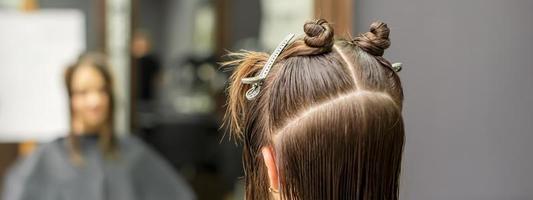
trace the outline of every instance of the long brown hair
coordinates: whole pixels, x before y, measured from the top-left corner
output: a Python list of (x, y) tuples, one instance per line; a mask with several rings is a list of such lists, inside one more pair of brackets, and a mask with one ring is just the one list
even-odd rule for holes
[(245, 93), (251, 86), (240, 83), (242, 78), (254, 76), (263, 66), (268, 58), (268, 54), (248, 51), (230, 54), (234, 59), (224, 64), (236, 67), (230, 79), (227, 110), (224, 123), (232, 130), (232, 135), (242, 141), (244, 146), (243, 153), (247, 200), (258, 200), (269, 199), (269, 182), (261, 151), (261, 147), (273, 146), (280, 179), (280, 190), (282, 199), (337, 199), (388, 200), (398, 199), (398, 189), (401, 161), (404, 142), (404, 129), (402, 115), (403, 92), (399, 78), (389, 62), (382, 57), (385, 49), (390, 46), (389, 29), (385, 23), (375, 22), (370, 27), (370, 31), (351, 39), (335, 39), (332, 27), (324, 20), (318, 20), (305, 23), (304, 28), (305, 36), (292, 42), (275, 62), (256, 99), (250, 101), (245, 98)]
[(74, 116), (72, 104), (72, 97), (73, 93), (72, 88), (72, 82), (73, 76), (78, 68), (81, 66), (88, 66), (93, 67), (100, 73), (104, 80), (104, 90), (109, 99), (109, 106), (106, 123), (103, 131), (99, 135), (99, 144), (102, 152), (108, 157), (116, 156), (116, 139), (114, 133), (114, 97), (113, 92), (112, 77), (109, 71), (109, 67), (106, 55), (99, 53), (94, 52), (90, 53), (81, 54), (76, 63), (66, 68), (64, 79), (69, 101), (70, 121), (71, 129), (67, 138), (70, 155), (74, 164), (80, 164), (84, 162), (80, 152), (79, 136), (74, 133), (73, 121)]

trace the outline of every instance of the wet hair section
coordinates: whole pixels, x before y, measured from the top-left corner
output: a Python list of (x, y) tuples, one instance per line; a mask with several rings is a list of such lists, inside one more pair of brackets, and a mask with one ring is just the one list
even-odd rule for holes
[(228, 90), (228, 100), (225, 124), (231, 131), (232, 136), (244, 144), (243, 157), (246, 187), (246, 199), (270, 199), (268, 175), (261, 153), (261, 148), (270, 146), (274, 147), (280, 179), (280, 196), (284, 199), (398, 199), (398, 184), (404, 140), (404, 131), (402, 115), (403, 93), (398, 75), (383, 56), (390, 43), (388, 26), (382, 22), (375, 22), (370, 27), (370, 31), (353, 38), (336, 38), (332, 26), (324, 19), (306, 22), (303, 27), (305, 35), (295, 40), (281, 53), (264, 82), (260, 94), (253, 100), (247, 100), (244, 93), (251, 87), (241, 83), (242, 78), (252, 77), (262, 69), (269, 55), (265, 53), (245, 51), (229, 54), (232, 59), (224, 65), (234, 67)]

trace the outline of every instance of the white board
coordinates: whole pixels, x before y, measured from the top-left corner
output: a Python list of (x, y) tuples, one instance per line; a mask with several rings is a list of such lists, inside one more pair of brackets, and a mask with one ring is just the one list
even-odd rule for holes
[(14, 142), (28, 140), (47, 141), (66, 134), (68, 130), (68, 102), (63, 82), (63, 76), (66, 66), (75, 61), (79, 54), (85, 50), (85, 22), (83, 14), (76, 10), (41, 10), (36, 12), (24, 13), (12, 11), (0, 11), (0, 142)]

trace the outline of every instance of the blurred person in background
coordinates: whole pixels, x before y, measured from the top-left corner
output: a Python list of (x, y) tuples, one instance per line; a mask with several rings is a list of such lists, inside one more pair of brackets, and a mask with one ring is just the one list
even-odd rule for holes
[(137, 81), (137, 100), (141, 103), (149, 103), (153, 101), (155, 97), (157, 87), (160, 83), (160, 77), (161, 65), (156, 55), (151, 52), (152, 48), (152, 43), (148, 34), (144, 31), (136, 30), (133, 36), (132, 47), (132, 54), (134, 58), (134, 65), (136, 69)]
[(156, 113), (158, 91), (162, 84), (161, 72), (161, 64), (158, 58), (154, 52), (152, 52), (152, 44), (151, 39), (147, 32), (140, 30), (136, 30), (134, 33), (132, 38), (131, 51), (133, 57), (131, 77), (131, 84), (133, 96), (132, 119), (134, 132), (138, 133), (141, 138), (154, 132), (154, 127), (157, 120)]
[(112, 89), (112, 80), (105, 56), (97, 53), (89, 53), (81, 56), (77, 62), (66, 70), (65, 77), (65, 82), (70, 104), (71, 131), (68, 136), (42, 145), (27, 157), (23, 158), (16, 163), (7, 174), (2, 195), (4, 200), (108, 200), (188, 200), (195, 199), (195, 195), (184, 180), (174, 172), (170, 165), (139, 140), (132, 136), (118, 136), (114, 134), (113, 119), (114, 100)]
[(364, 200), (398, 200), (399, 182), (404, 139), (404, 128), (402, 114), (403, 92), (398, 74), (399, 64), (393, 65), (382, 57), (385, 49), (389, 48), (389, 28), (382, 21), (371, 24), (370, 31), (351, 39), (335, 39), (333, 28), (324, 19), (305, 23), (304, 28), (305, 36), (296, 39), (290, 44), (290, 36), (283, 41), (270, 58), (268, 54), (248, 51), (233, 54), (236, 59), (225, 64), (236, 67), (230, 81), (228, 107), (226, 122), (231, 128), (235, 136), (244, 142), (243, 156), (245, 175), (245, 196), (247, 200), (284, 199), (313, 200), (334, 200), (341, 199)]

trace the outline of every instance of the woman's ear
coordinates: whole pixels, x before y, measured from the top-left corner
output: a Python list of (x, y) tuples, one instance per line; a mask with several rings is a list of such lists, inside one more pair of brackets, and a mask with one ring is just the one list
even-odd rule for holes
[(266, 146), (268, 147), (264, 147), (261, 149), (264, 162), (267, 168), (270, 186), (273, 190), (278, 191), (279, 191), (279, 182), (278, 171), (276, 163), (276, 158), (272, 147), (270, 146)]

